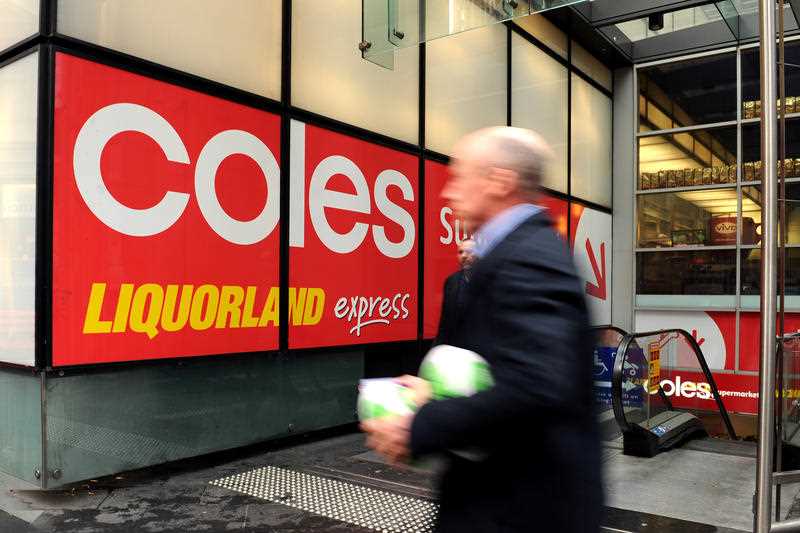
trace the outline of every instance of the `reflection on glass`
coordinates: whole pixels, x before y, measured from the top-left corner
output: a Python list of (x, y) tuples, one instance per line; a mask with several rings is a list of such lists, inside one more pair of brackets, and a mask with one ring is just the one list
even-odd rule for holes
[[(760, 245), (761, 229), (762, 195), (761, 186), (742, 187), (742, 212), (743, 220), (742, 245)], [(791, 182), (786, 184), (786, 190), (787, 244), (800, 244), (800, 183)]]
[(732, 183), (736, 183), (737, 171), (736, 157), (737, 147), (736, 127), (727, 127), (710, 130), (699, 130), (675, 134), (648, 136), (639, 139), (639, 189), (658, 189)]
[(702, 191), (687, 191), (671, 193), (638, 195), (637, 200), (638, 226), (638, 247), (706, 246), (736, 245), (737, 203), (736, 189), (714, 189)]
[(737, 87), (736, 74), (736, 55), (731, 53), (642, 68), (638, 70), (638, 78), (640, 95), (646, 102), (640, 114), (640, 131), (647, 131), (735, 120), (736, 116)]
[(637, 269), (637, 294), (642, 295), (734, 295), (736, 280), (736, 258), (734, 250), (695, 251), (681, 251), (642, 252), (636, 253)]
[[(761, 253), (760, 248), (749, 249), (741, 250), (741, 295), (760, 295)], [(800, 295), (800, 249), (796, 248), (787, 248), (786, 253), (785, 282), (785, 294), (788, 296), (796, 296)]]
[[(760, 100), (760, 70), (759, 61), (760, 48), (752, 48), (741, 51), (742, 93), (742, 107), (743, 119), (759, 118), (761, 111), (762, 104)], [(786, 114), (800, 112), (800, 71), (796, 68), (785, 68), (786, 86)], [(800, 42), (786, 42), (785, 51), (785, 60), (787, 64), (795, 65), (800, 64)]]

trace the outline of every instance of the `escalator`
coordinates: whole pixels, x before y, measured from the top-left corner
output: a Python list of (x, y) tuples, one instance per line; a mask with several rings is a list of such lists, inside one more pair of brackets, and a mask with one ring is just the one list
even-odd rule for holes
[(694, 438), (705, 437), (714, 432), (709, 429), (721, 424), (727, 437), (735, 441), (737, 436), (697, 340), (685, 330), (675, 329), (624, 335), (617, 348), (611, 378), (611, 408), (622, 435), (624, 454), (650, 457)]
[(594, 363), (593, 380), (596, 412), (603, 441), (613, 441), (621, 436), (620, 429), (615, 419), (612, 398), (612, 380), (614, 364), (619, 346), (628, 333), (620, 328), (613, 326), (598, 326), (593, 328), (595, 336)]

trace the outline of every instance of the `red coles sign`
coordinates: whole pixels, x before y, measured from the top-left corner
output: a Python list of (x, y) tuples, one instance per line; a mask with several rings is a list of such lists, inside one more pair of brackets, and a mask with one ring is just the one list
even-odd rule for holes
[[(293, 302), (290, 297), (290, 348), (300, 348), (416, 339), (417, 328), (417, 285), (418, 259), (416, 225), (418, 214), (418, 161), (416, 157), (298, 122), (291, 123), (290, 287), (309, 287), (304, 300), (298, 293), (295, 313), (291, 313)], [(313, 329), (303, 323), (307, 317), (312, 317)]]
[(280, 117), (140, 76), (59, 53), (56, 59), (53, 273), (53, 364), (65, 365), (277, 349), (277, 322), (280, 173), (278, 166)]

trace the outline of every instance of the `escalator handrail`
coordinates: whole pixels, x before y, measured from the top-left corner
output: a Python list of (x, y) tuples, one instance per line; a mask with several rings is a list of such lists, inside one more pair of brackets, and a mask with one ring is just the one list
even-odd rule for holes
[(625, 416), (622, 401), (622, 375), (627, 352), (631, 344), (636, 338), (660, 335), (667, 333), (677, 333), (686, 339), (694, 352), (705, 378), (710, 387), (718, 409), (731, 439), (736, 440), (737, 436), (726, 408), (720, 397), (716, 383), (699, 345), (694, 337), (683, 329), (666, 329), (654, 331), (634, 333), (626, 336), (620, 343), (615, 361), (612, 377), (612, 403), (616, 420), (623, 431), (628, 431), (632, 428)]
[(622, 381), (625, 355), (636, 334), (627, 334), (623, 338), (618, 347), (614, 363), (614, 367), (612, 373), (612, 405), (615, 418), (620, 428), (624, 432), (628, 432), (632, 429), (630, 424), (624, 414), (624, 409), (622, 401)]
[(596, 331), (597, 330), (611, 330), (617, 332), (622, 337), (628, 336), (628, 332), (621, 328), (613, 325), (598, 325), (596, 326), (592, 326), (591, 329)]

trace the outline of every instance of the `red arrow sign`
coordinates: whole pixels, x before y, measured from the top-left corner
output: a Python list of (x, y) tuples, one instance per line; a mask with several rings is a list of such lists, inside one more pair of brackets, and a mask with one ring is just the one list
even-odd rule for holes
[(599, 268), (597, 260), (589, 239), (587, 238), (585, 242), (586, 249), (594, 274), (596, 280), (596, 284), (586, 281), (586, 293), (599, 299), (606, 300), (607, 296), (606, 264), (605, 255), (605, 244), (603, 241), (600, 245), (601, 266)]

